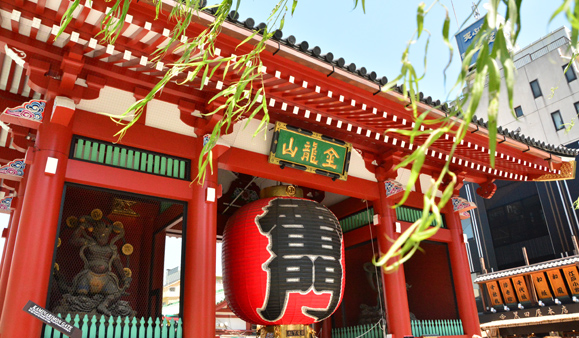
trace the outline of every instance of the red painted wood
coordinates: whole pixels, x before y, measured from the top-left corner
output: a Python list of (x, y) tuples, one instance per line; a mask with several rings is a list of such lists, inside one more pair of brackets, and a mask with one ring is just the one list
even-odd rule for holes
[[(406, 336), (412, 335), (410, 321), (409, 308), (406, 290), (406, 283), (403, 268), (399, 268), (397, 271), (383, 274), (384, 288), (384, 294), (386, 302), (388, 330), (393, 334), (393, 338), (402, 338)], [(379, 182), (375, 185), (379, 186), (380, 198), (374, 202), (375, 212), (380, 215), (378, 227), (378, 241), (380, 253), (383, 254), (387, 252), (392, 243), (389, 238), (395, 240), (399, 235), (395, 233), (394, 224), (396, 221), (396, 215), (392, 208), (393, 202), (387, 199), (383, 182)], [(387, 263), (392, 264), (392, 260)]]
[[(30, 300), (42, 306), (46, 306), (46, 299), (49, 281), (52, 271), (52, 259), (55, 246), (60, 208), (71, 137), (70, 130), (60, 125), (45, 122), (40, 128), (37, 143), (37, 150), (34, 163), (30, 168), (27, 189), (29, 193), (24, 196), (23, 204), (6, 291), (3, 313), (10, 313), (10, 317), (5, 315), (0, 318), (0, 337), (39, 337), (41, 332), (42, 323), (22, 310), (25, 304)], [(47, 175), (44, 171), (48, 156), (58, 159), (58, 167), (55, 175)], [(31, 278), (31, 270), (33, 268), (35, 277)]]
[(421, 242), (421, 247), (424, 251), (417, 251), (410, 260), (404, 263), (404, 270), (406, 283), (411, 285), (407, 292), (410, 311), (418, 318), (422, 320), (433, 319), (458, 319), (455, 294), (452, 281), (452, 277), (449, 257), (447, 245), (429, 242)]
[(231, 148), (219, 158), (219, 168), (224, 169), (292, 184), (306, 186), (312, 188), (353, 197), (371, 200), (378, 199), (378, 191), (376, 183), (350, 176), (347, 181), (338, 180), (334, 181), (327, 177), (308, 173), (295, 169), (289, 168), (281, 169), (278, 165), (268, 164), (266, 155), (259, 154), (236, 148)]
[[(193, 184), (187, 208), (187, 223), (185, 237), (185, 249), (183, 295), (184, 308), (182, 316), (184, 328), (184, 338), (211, 337), (215, 335), (215, 270), (216, 248), (216, 222), (217, 202), (206, 202), (206, 191), (207, 187), (217, 188), (217, 170), (213, 174), (207, 173), (205, 186)], [(194, 170), (193, 175), (197, 174)]]
[(372, 208), (372, 204), (369, 200), (367, 204), (364, 200), (354, 198), (349, 198), (328, 208), (335, 214), (338, 219), (342, 219), (343, 218), (361, 211), (367, 208)]
[(472, 300), (475, 298), (467, 255), (465, 244), (463, 238), (462, 225), (460, 220), (458, 214), (454, 212), (452, 204), (448, 203), (444, 210), (448, 226), (451, 233), (452, 240), (449, 244), (449, 252), (452, 270), (454, 284), (460, 318), (462, 322), (465, 334), (469, 337), (476, 335), (481, 335), (479, 318), (475, 302)]
[(22, 208), (22, 203), (26, 188), (26, 184), (29, 174), (25, 172), (25, 175), (19, 186), (18, 193), (19, 197), (13, 198), (13, 207), (15, 208), (11, 215), (9, 229), (8, 237), (5, 242), (5, 250), (3, 258), (3, 262), (0, 275), (0, 318), (1, 316), (6, 294), (5, 294), (7, 286), (9, 274), (12, 262), (14, 247), (18, 230)]
[[(369, 241), (371, 239), (370, 230), (369, 226), (363, 226), (365, 227), (358, 228), (354, 230), (349, 231), (344, 234), (344, 246), (347, 248)], [(372, 238), (376, 238), (377, 232), (378, 234), (378, 230), (375, 226), (371, 225), (372, 229)]]
[[(189, 199), (193, 186), (188, 181), (169, 178), (112, 167), (75, 160), (70, 160), (66, 173), (66, 178), (67, 182), (89, 185), (116, 190), (120, 190), (133, 193), (185, 201)], [(147, 185), (142, 183), (147, 181)]]
[(190, 136), (182, 135), (138, 124), (131, 127), (131, 128), (120, 141), (115, 134), (121, 129), (109, 117), (80, 110), (77, 109), (72, 127), (74, 134), (109, 142), (113, 142), (133, 147), (179, 157), (188, 158), (193, 158), (198, 156), (200, 149), (196, 144), (196, 138)]

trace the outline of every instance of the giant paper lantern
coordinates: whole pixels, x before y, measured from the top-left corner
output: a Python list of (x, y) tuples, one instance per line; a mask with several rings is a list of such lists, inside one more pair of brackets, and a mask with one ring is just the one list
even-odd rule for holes
[(329, 317), (338, 307), (342, 299), (345, 282), (344, 250), (341, 228), (337, 219), (329, 209), (317, 202), (301, 198), (291, 197), (271, 197), (259, 200), (242, 207), (229, 219), (224, 231), (223, 240), (223, 278), (226, 299), (230, 307), (237, 316), (247, 322), (264, 325), (312, 324)]

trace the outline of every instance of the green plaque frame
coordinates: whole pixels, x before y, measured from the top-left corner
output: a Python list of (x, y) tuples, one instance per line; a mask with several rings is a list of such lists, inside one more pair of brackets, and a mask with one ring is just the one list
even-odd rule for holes
[(334, 179), (347, 180), (349, 166), (352, 147), (351, 143), (344, 142), (324, 135), (288, 125), (286, 123), (276, 122), (270, 153), (268, 160), (269, 163), (280, 165), (282, 167), (290, 167), (312, 173), (323, 175)]

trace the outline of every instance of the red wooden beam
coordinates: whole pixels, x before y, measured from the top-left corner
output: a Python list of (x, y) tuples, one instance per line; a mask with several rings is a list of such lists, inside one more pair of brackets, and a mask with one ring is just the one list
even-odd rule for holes
[(351, 176), (345, 181), (338, 180), (333, 181), (328, 177), (308, 173), (295, 169), (289, 168), (281, 169), (280, 166), (268, 163), (266, 155), (259, 154), (236, 148), (231, 148), (219, 158), (219, 168), (270, 179), (287, 183), (299, 185), (343, 195), (370, 200), (374, 200), (378, 198), (378, 187), (376, 182), (369, 181)]
[[(143, 173), (102, 165), (90, 163), (82, 161), (70, 160), (67, 167), (66, 174), (66, 181), (68, 182), (88, 185), (146, 195), (177, 200), (186, 201), (190, 199), (192, 193), (189, 181), (169, 178)], [(147, 182), (146, 186), (143, 182)]]

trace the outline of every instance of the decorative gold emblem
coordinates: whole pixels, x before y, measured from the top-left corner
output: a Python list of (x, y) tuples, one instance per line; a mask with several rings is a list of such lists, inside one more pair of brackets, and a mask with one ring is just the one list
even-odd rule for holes
[(61, 246), (62, 242), (60, 237), (59, 236), (57, 244), (57, 248), (59, 248)]
[(291, 197), (295, 196), (296, 192), (296, 188), (292, 185), (288, 185), (290, 186), (287, 186), (286, 190), (286, 194)]
[(131, 276), (132, 278), (132, 272), (130, 268), (124, 268), (123, 270), (126, 277), (130, 278)]
[(94, 220), (98, 220), (102, 219), (103, 215), (102, 211), (98, 208), (93, 210), (92, 209), (91, 216)]
[(576, 161), (568, 161), (570, 162), (565, 162), (561, 164), (560, 170), (561, 174), (546, 174), (532, 180), (535, 181), (548, 181), (569, 180), (575, 178), (576, 168)]
[(123, 254), (127, 255), (127, 256), (132, 254), (134, 249), (132, 245), (128, 243), (127, 243), (123, 245), (122, 250)]
[(113, 231), (116, 233), (120, 233), (121, 231), (124, 227), (123, 223), (119, 221), (117, 221), (113, 223)]
[(66, 223), (68, 227), (73, 228), (77, 227), (79, 222), (79, 220), (74, 216), (70, 216), (66, 219)]
[(112, 214), (135, 217), (139, 217), (139, 214), (133, 210), (132, 211), (132, 206), (136, 204), (138, 202), (134, 201), (117, 198), (116, 197), (113, 201), (113, 207)]
[(59, 271), (60, 270), (59, 265), (58, 263), (54, 263), (54, 269), (55, 271)]

